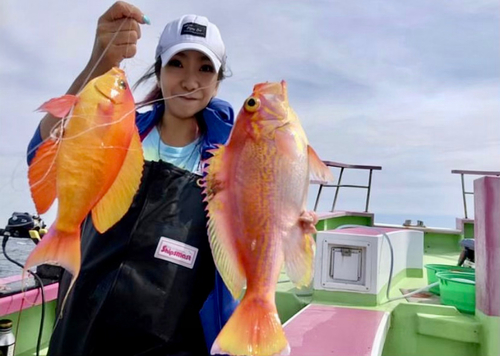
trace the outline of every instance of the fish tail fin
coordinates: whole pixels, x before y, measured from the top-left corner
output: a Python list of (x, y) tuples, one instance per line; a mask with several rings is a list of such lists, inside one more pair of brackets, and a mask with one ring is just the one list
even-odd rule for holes
[(79, 229), (73, 232), (63, 232), (51, 227), (28, 257), (24, 266), (23, 273), (23, 278), (29, 268), (45, 263), (53, 263), (61, 266), (73, 275), (70, 286), (64, 298), (61, 310), (62, 311), (67, 297), (80, 271), (81, 260), (80, 231)]
[(276, 307), (272, 301), (249, 295), (245, 296), (219, 334), (214, 343), (211, 350), (211, 354), (251, 355), (255, 356), (274, 355), (289, 355), (290, 351), (290, 347), (287, 340), (278, 315)]

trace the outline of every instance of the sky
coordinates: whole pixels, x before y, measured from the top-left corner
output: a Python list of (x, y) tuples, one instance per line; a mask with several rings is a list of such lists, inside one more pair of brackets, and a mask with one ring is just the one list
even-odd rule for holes
[[(237, 112), (258, 82), (287, 80), (290, 103), (299, 116), (311, 145), (322, 159), (344, 163), (382, 166), (382, 171), (374, 171), (369, 209), (377, 222), (401, 223), (406, 219), (423, 220), (430, 226), (454, 227), (456, 217), (464, 217), (460, 177), (451, 173), (451, 169), (500, 171), (500, 4), (497, 0), (342, 1), (212, 0), (154, 1), (131, 1), (151, 18), (152, 25), (143, 27), (136, 57), (122, 62), (130, 83), (134, 83), (153, 62), (156, 44), (165, 24), (184, 14), (192, 13), (205, 16), (218, 25), (227, 48), (228, 62), (232, 75), (221, 84), (218, 96), (230, 102)], [(27, 184), (26, 147), (42, 115), (34, 110), (47, 100), (63, 94), (88, 61), (93, 44), (97, 19), (114, 2), (91, 0), (83, 2), (21, 0), (1, 0), (0, 9), (0, 227), (4, 226), (13, 211), (35, 212)], [(337, 206), (341, 210), (364, 210), (365, 191), (342, 189)], [(344, 184), (366, 184), (368, 175), (363, 170), (344, 173)], [(318, 210), (328, 210), (334, 194), (327, 189)], [(311, 210), (318, 187), (311, 186), (308, 204)], [(50, 224), (57, 213), (55, 207), (42, 217)], [(466, 179), (467, 190), (472, 190), (472, 183), (476, 176)], [(473, 198), (469, 197), (469, 216), (473, 216)], [(133, 93), (138, 100), (148, 88)]]

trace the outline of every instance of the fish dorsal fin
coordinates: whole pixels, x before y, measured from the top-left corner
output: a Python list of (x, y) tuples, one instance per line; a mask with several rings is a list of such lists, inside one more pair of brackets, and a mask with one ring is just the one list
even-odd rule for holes
[(29, 183), (32, 197), (36, 207), (38, 214), (42, 214), (48, 211), (56, 197), (56, 158), (59, 146), (58, 143), (61, 141), (50, 138), (40, 145), (29, 167), (28, 174)]
[(66, 94), (66, 95), (56, 98), (51, 99), (43, 104), (38, 108), (39, 111), (43, 111), (47, 112), (56, 117), (62, 118), (67, 116), (73, 107), (78, 101), (78, 97), (74, 95)]
[(333, 175), (330, 170), (323, 162), (311, 146), (308, 146), (308, 153), (309, 167), (312, 178), (313, 179), (327, 183), (328, 182), (332, 182), (334, 179)]
[(206, 197), (208, 216), (208, 230), (209, 240), (215, 264), (224, 282), (235, 299), (240, 298), (246, 281), (245, 272), (236, 247), (236, 239), (232, 227), (232, 220), (229, 214), (234, 211), (229, 207), (230, 203), (230, 195), (228, 191), (225, 187), (227, 183), (227, 175), (224, 169), (229, 166), (225, 163), (229, 159), (225, 146), (220, 146), (217, 150), (209, 151), (215, 155), (210, 158), (208, 168), (206, 169), (207, 175), (204, 181), (204, 193)]
[(103, 197), (92, 210), (92, 219), (95, 227), (101, 233), (106, 231), (126, 214), (139, 187), (142, 175), (144, 161), (142, 147), (138, 132), (134, 130), (130, 145), (122, 166), (115, 180)]

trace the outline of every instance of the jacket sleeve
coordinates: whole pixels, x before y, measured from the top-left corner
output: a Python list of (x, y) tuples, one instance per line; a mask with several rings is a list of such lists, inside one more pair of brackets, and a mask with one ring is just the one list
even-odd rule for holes
[(37, 149), (42, 142), (42, 140), (40, 130), (40, 125), (38, 125), (37, 129), (36, 129), (34, 134), (28, 145), (27, 152), (27, 163), (29, 166), (34, 157)]
[(206, 151), (216, 148), (216, 144), (225, 144), (229, 137), (234, 123), (234, 111), (229, 103), (220, 99), (214, 98), (203, 111), (203, 118), (206, 124), (207, 130), (204, 140), (204, 146), (202, 152), (202, 159), (204, 160), (209, 158), (212, 155)]
[[(144, 135), (145, 136), (154, 125), (158, 114), (162, 114), (162, 110), (159, 110), (155, 107), (153, 110), (143, 113), (136, 112), (136, 124), (142, 139)], [(27, 150), (27, 164), (30, 165), (35, 155), (38, 148), (42, 142), (42, 139), (40, 131), (40, 123), (28, 145)]]

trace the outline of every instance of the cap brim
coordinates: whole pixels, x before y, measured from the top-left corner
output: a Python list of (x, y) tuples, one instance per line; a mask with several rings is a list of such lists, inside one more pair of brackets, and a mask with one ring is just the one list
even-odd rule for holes
[(166, 65), (169, 60), (176, 54), (182, 51), (189, 50), (195, 50), (203, 53), (210, 59), (213, 64), (215, 68), (216, 72), (218, 72), (221, 66), (221, 61), (217, 57), (210, 49), (205, 46), (201, 44), (195, 43), (181, 43), (171, 47), (160, 55), (162, 63), (162, 66)]

